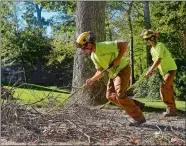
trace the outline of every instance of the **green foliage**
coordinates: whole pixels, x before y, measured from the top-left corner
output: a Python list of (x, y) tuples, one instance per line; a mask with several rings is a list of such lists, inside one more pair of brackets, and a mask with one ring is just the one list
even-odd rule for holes
[(9, 63), (16, 60), (17, 59), (15, 59), (18, 54), (19, 50), (17, 43), (18, 39), (18, 33), (19, 25), (20, 20), (19, 20), (17, 15), (18, 11), (18, 9), (15, 4), (15, 2), (6, 2), (4, 1), (0, 4), (2, 4), (1, 14), (2, 18), (1, 22), (2, 32), (1, 30), (2, 34), (1, 37), (2, 41), (1, 48), (1, 61), (4, 66), (9, 65)]
[(35, 4), (37, 4), (41, 6), (47, 10), (48, 11), (52, 11), (50, 10), (57, 12), (61, 12), (59, 11), (66, 13), (64, 14), (69, 14), (69, 15), (75, 12), (76, 6), (76, 2), (74, 1), (35, 1)]
[[(1, 15), (2, 13), (2, 38), (1, 55), (3, 66), (9, 65), (13, 65), (20, 68), (24, 70), (24, 74), (29, 81), (31, 77), (35, 74), (34, 80), (41, 80), (41, 77), (45, 79), (48, 74), (52, 72), (53, 78), (58, 78), (59, 83), (62, 83), (61, 79), (68, 80), (72, 77), (72, 70), (74, 47), (74, 39), (75, 25), (74, 20), (73, 13), (75, 9), (75, 2), (33, 2), (29, 1), (21, 2), (7, 2), (3, 1), (2, 4)], [(42, 17), (41, 12), (46, 11), (51, 12), (58, 12), (56, 17), (46, 20)], [(46, 35), (46, 26), (50, 24), (54, 31), (53, 31), (55, 35), (50, 38)], [(64, 71), (69, 72), (64, 76)], [(58, 27), (57, 31), (55, 31), (55, 27)], [(23, 21), (27, 23), (22, 23)], [(60, 21), (58, 24), (58, 19)], [(21, 13), (22, 15), (18, 14)], [(55, 26), (52, 25), (55, 24)]]
[(38, 26), (37, 23), (38, 25), (38, 20), (36, 16), (34, 16), (35, 8), (35, 7), (34, 3), (29, 1), (30, 2), (25, 2), (25, 5), (24, 6), (26, 11), (24, 12), (22, 17), (26, 22), (29, 28), (30, 26), (30, 28), (33, 27), (37, 27)]
[(28, 28), (27, 28), (22, 32), (21, 31), (20, 35), (19, 39), (17, 43), (19, 48), (19, 53), (17, 57), (17, 61), (23, 63), (27, 70), (34, 70), (36, 67), (36, 65), (38, 62), (39, 61), (43, 62), (46, 55), (48, 55), (50, 48), (49, 50), (50, 45), (50, 41), (42, 35), (42, 30), (38, 29), (39, 30), (31, 30)]
[(186, 100), (185, 91), (186, 81), (185, 83), (186, 76), (185, 72), (186, 68), (185, 69), (186, 63), (186, 58), (185, 45), (184, 47), (185, 41), (183, 37), (185, 32), (186, 24), (186, 3), (181, 1), (176, 1), (178, 2), (173, 1), (175, 2), (163, 2), (159, 3), (155, 2), (151, 2), (151, 18), (153, 25), (152, 25), (154, 29), (160, 32), (160, 36), (158, 40), (164, 43), (172, 54), (172, 55), (176, 62), (177, 66), (177, 73), (175, 79), (175, 88), (176, 97), (181, 100)]
[(175, 89), (174, 87), (176, 95), (176, 97), (180, 100), (184, 100), (185, 102), (186, 98), (186, 94), (185, 96), (186, 90), (186, 72), (185, 74), (186, 68), (186, 58), (185, 60), (181, 59), (177, 59), (176, 62), (178, 67), (176, 76), (175, 81)]
[(171, 2), (160, 2), (162, 3), (152, 2), (151, 4), (152, 10), (151, 8), (152, 16), (153, 20), (159, 20), (158, 22), (156, 21), (152, 21), (153, 23), (152, 27), (157, 28), (158, 31), (170, 33), (171, 31), (172, 33), (176, 32), (180, 33), (178, 32), (185, 30), (185, 25), (184, 25), (186, 21), (186, 3), (181, 1), (175, 1)]
[(72, 33), (56, 33), (54, 36), (54, 38), (51, 44), (52, 44), (52, 48), (53, 47), (50, 53), (47, 57), (48, 60), (49, 58), (48, 65), (59, 65), (63, 62), (67, 60), (69, 60), (71, 64), (72, 63), (73, 63), (74, 49), (75, 48), (74, 43), (74, 38)]
[(134, 92), (134, 97), (141, 98), (139, 97), (155, 98), (159, 98), (160, 96), (159, 90), (160, 88), (161, 79), (159, 74), (157, 72), (156, 74), (147, 79), (142, 80), (135, 89)]
[(132, 2), (124, 2), (118, 1), (120, 2), (108, 2), (107, 9), (107, 22), (106, 20), (107, 28), (107, 39), (108, 41), (111, 37), (113, 41), (114, 40), (121, 39), (125, 40), (130, 41), (130, 35), (132, 35), (134, 40), (134, 45), (133, 43), (134, 49), (134, 67), (135, 73), (136, 78), (142, 74), (146, 68), (146, 45), (144, 41), (140, 38), (140, 34), (142, 30), (144, 24), (143, 7), (142, 3), (140, 2), (134, 2), (132, 6), (132, 9), (130, 15), (132, 22), (132, 26), (133, 34), (130, 32), (128, 19), (129, 17), (129, 6)]
[[(125, 15), (126, 15), (128, 8), (129, 3), (122, 1), (108, 1), (107, 3), (106, 20), (106, 39), (109, 40), (117, 40), (118, 38), (125, 39), (129, 36), (126, 32), (128, 28), (127, 22), (123, 19), (126, 19)], [(125, 31), (125, 33), (122, 32)]]

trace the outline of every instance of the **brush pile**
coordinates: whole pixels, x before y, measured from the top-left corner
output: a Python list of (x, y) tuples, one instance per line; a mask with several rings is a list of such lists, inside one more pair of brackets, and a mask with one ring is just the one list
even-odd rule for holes
[(185, 145), (186, 132), (185, 125), (185, 117), (181, 114), (177, 117), (166, 118), (162, 117), (161, 113), (154, 112), (148, 113), (144, 112), (147, 120), (147, 122), (139, 127), (130, 127), (128, 126), (130, 118), (126, 114), (123, 110), (119, 109), (101, 109), (97, 107), (91, 108), (86, 106), (82, 104), (73, 104), (70, 108), (66, 109), (58, 109), (52, 112), (47, 112), (51, 110), (47, 108), (46, 109), (36, 108), (31, 105), (18, 103), (17, 100), (8, 100), (2, 104), (1, 109), (1, 135), (4, 139), (13, 141), (18, 144), (18, 143), (31, 144), (41, 144), (50, 145), (54, 144), (59, 145), (132, 145)]

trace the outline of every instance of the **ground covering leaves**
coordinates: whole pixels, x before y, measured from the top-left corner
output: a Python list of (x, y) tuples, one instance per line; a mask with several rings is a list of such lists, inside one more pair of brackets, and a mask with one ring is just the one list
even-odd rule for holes
[(2, 135), (1, 144), (8, 144), (10, 145), (9, 141), (12, 141), (11, 145), (16, 144), (30, 144), (43, 145), (41, 144), (50, 145), (185, 145), (186, 132), (185, 125), (185, 113), (179, 113), (179, 116), (166, 118), (162, 116), (162, 111), (144, 111), (147, 122), (139, 127), (129, 127), (128, 124), (130, 123), (131, 119), (122, 109), (118, 108), (111, 108), (105, 107), (104, 109), (100, 109), (100, 107), (88, 107), (82, 104), (74, 104), (67, 109), (58, 109), (54, 111), (49, 113), (50, 109), (38, 109), (29, 106), (16, 104), (15, 102), (10, 100), (10, 101), (3, 105), (1, 110), (1, 137)]

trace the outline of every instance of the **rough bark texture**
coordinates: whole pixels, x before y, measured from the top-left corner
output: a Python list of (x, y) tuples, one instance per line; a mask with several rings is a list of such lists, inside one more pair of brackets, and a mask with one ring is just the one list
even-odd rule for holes
[(129, 6), (128, 12), (129, 16), (128, 14), (128, 19), (130, 31), (130, 58), (131, 70), (130, 85), (132, 85), (133, 84), (135, 79), (134, 78), (134, 62), (133, 47), (133, 30), (132, 25), (131, 18), (130, 14), (131, 16), (131, 11), (133, 3), (132, 1)]
[[(83, 32), (88, 31), (92, 31), (95, 33), (97, 42), (98, 41), (104, 41), (105, 39), (105, 6), (106, 2), (102, 1), (78, 1), (77, 4), (77, 10), (76, 25), (77, 31), (76, 36), (77, 36)], [(78, 86), (79, 87), (83, 85), (87, 79), (93, 76), (96, 70), (91, 60), (89, 55), (86, 55), (80, 50), (77, 49), (76, 52), (74, 59), (73, 81), (72, 85), (74, 86)], [(106, 79), (105, 77), (99, 81), (96, 82), (93, 86), (89, 88), (85, 87), (85, 88), (77, 92), (72, 98), (74, 100), (69, 100), (74, 102), (78, 100), (79, 102), (83, 102), (89, 105), (93, 105), (102, 104), (106, 102), (107, 101), (105, 97), (106, 87)], [(74, 92), (77, 90), (75, 89), (72, 91)]]
[[(149, 6), (149, 2), (147, 1), (143, 1), (144, 12), (145, 26), (146, 29), (150, 29), (151, 28), (150, 17)], [(148, 46), (146, 46), (146, 50), (147, 62), (147, 67), (148, 67), (152, 64), (152, 60), (150, 52), (150, 47)]]

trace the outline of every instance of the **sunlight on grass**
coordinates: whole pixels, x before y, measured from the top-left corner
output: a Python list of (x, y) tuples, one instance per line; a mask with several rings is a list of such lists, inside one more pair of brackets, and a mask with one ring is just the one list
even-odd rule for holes
[[(42, 91), (29, 89), (15, 88), (14, 91), (15, 91), (14, 96), (15, 99), (18, 99), (22, 101), (20, 102), (27, 103), (33, 103), (39, 101), (43, 98), (45, 99), (41, 102), (43, 102), (47, 104), (50, 101), (48, 100), (52, 100), (56, 99), (60, 102), (62, 102), (67, 99), (70, 94), (66, 93), (53, 92), (49, 91)], [(36, 103), (38, 105), (44, 104), (40, 102)]]
[[(57, 90), (57, 87), (53, 86), (48, 87), (40, 86), (32, 84), (28, 84), (27, 86), (26, 84), (26, 89), (24, 86), (21, 88), (14, 87), (14, 91), (15, 91), (14, 95), (14, 99), (16, 99), (20, 100), (21, 103), (36, 103), (35, 105), (42, 107), (43, 107), (43, 104), (47, 105), (47, 103), (48, 103), (53, 100), (53, 102), (56, 98), (57, 102), (58, 103), (62, 103), (68, 98), (70, 94), (69, 91), (61, 90)], [(161, 99), (149, 98), (134, 98), (142, 102), (144, 102), (147, 107), (158, 108), (165, 108), (165, 104), (163, 103)], [(186, 111), (186, 106), (185, 101), (176, 101), (177, 110), (178, 109), (184, 111)], [(42, 102), (37, 102), (41, 100), (42, 99), (43, 99)], [(10, 88), (12, 87), (8, 87), (6, 88)], [(27, 88), (30, 87), (30, 89)]]
[[(134, 98), (140, 101), (145, 103), (145, 105), (149, 107), (160, 108), (165, 108), (165, 105), (161, 99), (146, 98)], [(186, 111), (186, 106), (185, 101), (176, 101), (177, 110), (178, 109), (184, 111)]]

